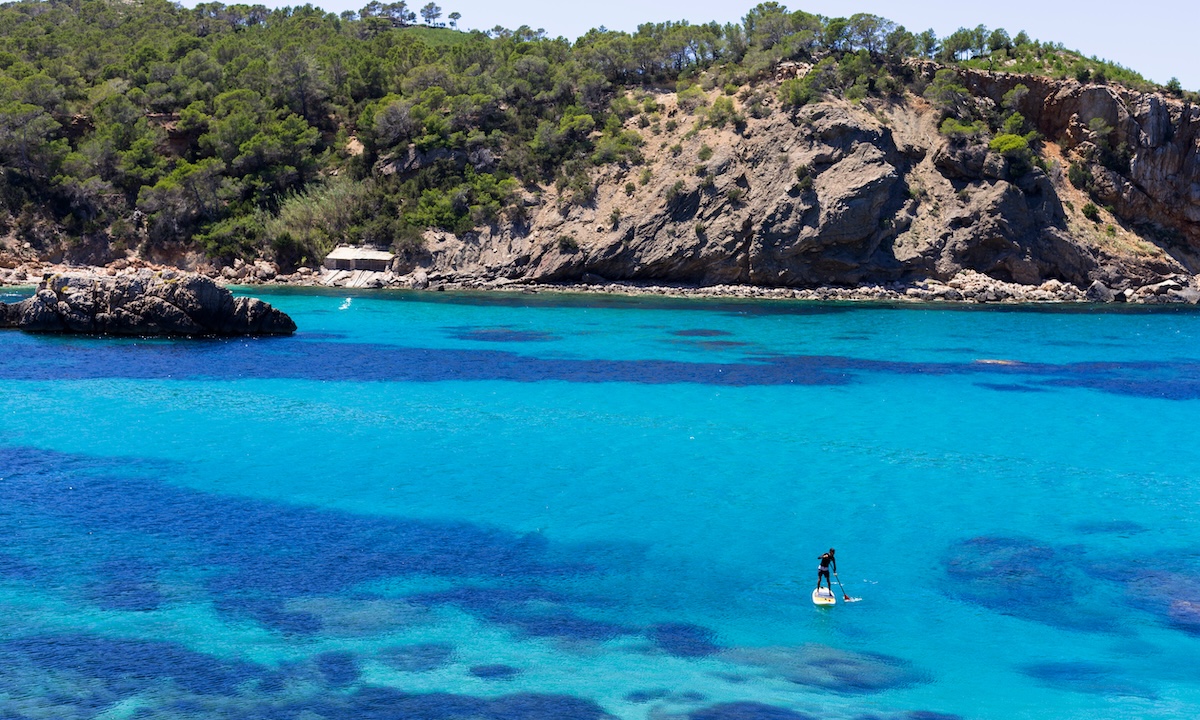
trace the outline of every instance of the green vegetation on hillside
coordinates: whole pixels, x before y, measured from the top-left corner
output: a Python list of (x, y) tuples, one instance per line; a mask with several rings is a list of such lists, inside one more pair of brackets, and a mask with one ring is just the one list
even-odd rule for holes
[[(103, 244), (148, 252), (167, 247), (198, 247), (214, 257), (270, 255), (285, 265), (312, 262), (339, 240), (361, 241), (415, 251), (427, 226), (460, 233), (501, 220), (523, 221), (522, 190), (552, 182), (567, 202), (590, 202), (594, 193), (589, 169), (605, 163), (640, 164), (643, 136), (623, 123), (637, 115), (639, 128), (656, 129), (661, 118), (649, 89), (678, 89), (680, 106), (712, 126), (744, 126), (747, 116), (762, 117), (776, 104), (752, 83), (769, 78), (784, 59), (814, 66), (803, 78), (783, 81), (778, 104), (793, 109), (832, 93), (851, 99), (920, 91), (943, 109), (946, 133), (987, 140), (1010, 159), (1028, 159), (1036, 138), (1011, 106), (984, 118), (949, 74), (926, 86), (904, 59), (916, 56), (979, 67), (1053, 74), (1148, 87), (1133, 71), (998, 30), (961, 30), (940, 41), (931, 31), (916, 34), (873, 14), (831, 19), (764, 2), (735, 24), (648, 23), (629, 33), (594, 30), (574, 42), (525, 28), (468, 33), (439, 26), (432, 14), (421, 27), (405, 3), (371, 3), (356, 13), (329, 14), (310, 5), (273, 10), (260, 6), (204, 3), (191, 10), (163, 0), (28, 0), (0, 5), (0, 237), (13, 233), (34, 246)], [(710, 103), (713, 88), (726, 92)]]

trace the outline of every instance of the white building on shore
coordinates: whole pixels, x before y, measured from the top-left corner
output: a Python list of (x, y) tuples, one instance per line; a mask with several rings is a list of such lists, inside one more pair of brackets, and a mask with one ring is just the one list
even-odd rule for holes
[(324, 261), (324, 267), (330, 270), (347, 270), (351, 271), (364, 270), (376, 272), (385, 272), (389, 270), (392, 260), (396, 257), (392, 253), (371, 248), (347, 246), (343, 245), (336, 248), (327, 255)]

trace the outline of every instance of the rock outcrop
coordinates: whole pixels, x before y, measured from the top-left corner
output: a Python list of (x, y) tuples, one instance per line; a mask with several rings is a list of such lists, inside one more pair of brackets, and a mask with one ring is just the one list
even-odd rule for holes
[(159, 273), (143, 271), (135, 275), (113, 277), (84, 274), (51, 275), (43, 279), (34, 296), (15, 304), (0, 304), (0, 327), (17, 328), (32, 332), (135, 336), (196, 336), (287, 335), (296, 331), (296, 325), (286, 314), (255, 298), (235, 298), (228, 290), (203, 276), (166, 271)]
[[(1118, 217), (1163, 236), (1188, 254), (1192, 263), (1200, 256), (1200, 107), (1154, 93), (1144, 93), (1112, 85), (1084, 84), (1071, 80), (1057, 80), (1031, 75), (962, 70), (963, 83), (975, 94), (999, 105), (1005, 93), (1022, 84), (1027, 90), (1016, 108), (1034, 123), (1038, 130), (1088, 169), (1093, 178), (1092, 192), (1098, 201), (1112, 207)], [(937, 69), (930, 63), (923, 71), (930, 74)]]
[(0, 303), (0, 328), (9, 328), (16, 327), (19, 316), (18, 308), (18, 304), (12, 304)]
[[(947, 282), (967, 271), (1034, 289), (1052, 281), (1078, 288), (1080, 297), (1098, 281), (1120, 299), (1163, 295), (1140, 290), (1169, 280), (1194, 289), (1200, 266), (1200, 109), (1177, 100), (1105, 86), (1024, 75), (963, 70), (962, 79), (982, 108), (999, 108), (1006, 93), (1023, 84), (1019, 110), (1046, 138), (1039, 163), (1018, 162), (993, 151), (981, 140), (949, 138), (938, 131), (939, 112), (912, 94), (901, 100), (826, 101), (715, 127), (677, 105), (671, 92), (655, 96), (664, 125), (646, 128), (634, 117), (626, 125), (646, 138), (644, 165), (604, 166), (594, 171), (595, 196), (584, 199), (547, 187), (526, 197), (522, 214), (460, 237), (437, 231), (427, 232), (424, 252), (405, 271), (429, 284), (491, 282), (595, 284), (606, 281), (712, 286), (721, 284), (800, 289)], [(1091, 181), (1086, 191), (1068, 183), (1067, 168), (1074, 163), (1087, 168)], [(1100, 217), (1082, 212), (1093, 200)], [(1114, 153), (1129, 161), (1114, 171)], [(914, 69), (932, 77), (934, 65)], [(760, 87), (769, 104), (775, 93)]]

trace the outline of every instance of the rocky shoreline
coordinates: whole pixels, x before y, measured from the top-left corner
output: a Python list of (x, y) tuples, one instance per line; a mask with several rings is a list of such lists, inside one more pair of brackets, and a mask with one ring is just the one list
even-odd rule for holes
[[(610, 281), (596, 276), (584, 276), (583, 282), (545, 283), (418, 270), (402, 275), (391, 272), (354, 271), (302, 268), (293, 273), (280, 273), (271, 263), (260, 261), (253, 264), (240, 262), (221, 268), (202, 266), (196, 271), (224, 285), (278, 286), (436, 291), (559, 292), (638, 296), (636, 295), (711, 298), (792, 299), (807, 301), (853, 301), (990, 304), (1107, 303), (1200, 305), (1200, 276), (1177, 275), (1149, 285), (1115, 290), (1096, 280), (1086, 289), (1054, 279), (1032, 286), (1006, 282), (966, 269), (945, 282), (932, 279), (852, 287), (795, 288), (726, 284), (700, 286)], [(148, 271), (169, 272), (179, 269), (140, 261), (121, 260), (99, 268), (29, 263), (10, 268), (0, 268), (0, 287), (35, 286), (50, 274), (84, 273), (113, 277), (131, 277)]]

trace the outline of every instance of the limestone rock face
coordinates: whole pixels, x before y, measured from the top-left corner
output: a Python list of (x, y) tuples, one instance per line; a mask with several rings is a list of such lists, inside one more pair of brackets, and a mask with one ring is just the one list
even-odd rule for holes
[(234, 298), (229, 291), (203, 276), (168, 271), (160, 273), (144, 271), (136, 275), (115, 277), (67, 274), (49, 276), (42, 281), (34, 296), (19, 303), (0, 306), (0, 327), (15, 327), (32, 332), (96, 334), (135, 336), (189, 336), (288, 335), (295, 331), (296, 325), (286, 314), (255, 298)]
[[(1200, 253), (1200, 106), (1152, 94), (1106, 85), (1085, 85), (1072, 80), (1059, 81), (1029, 75), (963, 70), (964, 84), (974, 92), (999, 104), (1005, 93), (1021, 84), (1029, 89), (1018, 110), (1035, 124), (1041, 133), (1071, 152), (1073, 160), (1084, 163), (1097, 178), (1095, 193), (1098, 201), (1112, 205), (1119, 217), (1137, 223), (1156, 226), (1184, 241), (1180, 245), (1190, 253)], [(1099, 137), (1090, 125), (1096, 119), (1113, 129), (1109, 136)], [(1123, 151), (1105, 159), (1101, 146)]]
[[(979, 273), (995, 282), (1037, 288), (1067, 284), (1080, 296), (1097, 281), (1116, 295), (1200, 272), (1200, 108), (1171, 98), (1111, 86), (1017, 74), (959, 69), (960, 79), (978, 105), (995, 112), (1018, 85), (1026, 86), (1017, 109), (1045, 139), (1038, 164), (992, 152), (985, 138), (950, 139), (939, 132), (940, 112), (919, 97), (816, 102), (797, 109), (779, 108), (772, 86), (754, 88), (768, 109), (737, 124), (711, 125), (702, 114), (679, 107), (672, 92), (655, 93), (656, 117), (629, 118), (625, 128), (642, 136), (644, 163), (593, 168), (589, 193), (548, 186), (529, 192), (518, 211), (462, 237), (439, 231), (427, 232), (422, 255), (406, 270), (435, 288), (444, 283), (626, 282), (691, 286), (732, 285), (801, 289), (946, 283), (964, 273)], [(393, 172), (404, 173), (432, 159), (413, 152), (393, 158)], [(1068, 167), (1082, 163), (1091, 178), (1085, 191), (1068, 182)], [(1102, 220), (1085, 219), (1080, 210), (1089, 202), (1105, 210)], [(917, 62), (913, 70), (931, 79), (940, 66)]]

